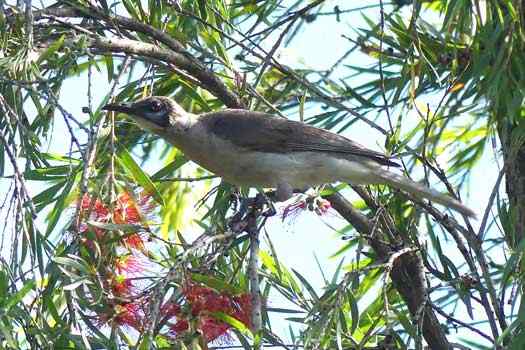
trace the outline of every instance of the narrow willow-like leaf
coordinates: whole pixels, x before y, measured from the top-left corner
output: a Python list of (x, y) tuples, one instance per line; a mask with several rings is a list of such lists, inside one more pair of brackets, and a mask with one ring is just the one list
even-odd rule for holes
[(137, 182), (140, 185), (144, 188), (145, 192), (151, 194), (156, 201), (162, 206), (166, 205), (165, 204), (163, 198), (159, 191), (153, 182), (150, 178), (135, 161), (129, 152), (125, 149), (121, 149), (117, 158), (119, 162)]

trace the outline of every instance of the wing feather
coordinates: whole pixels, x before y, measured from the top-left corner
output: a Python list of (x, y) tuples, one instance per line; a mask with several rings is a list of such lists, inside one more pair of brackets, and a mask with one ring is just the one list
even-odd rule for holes
[(287, 153), (303, 151), (318, 152), (329, 152), (344, 158), (361, 157), (374, 161), (382, 165), (399, 166), (387, 156), (379, 152), (367, 149), (363, 146), (340, 135), (302, 123), (272, 116), (269, 114), (244, 110), (227, 109), (222, 111), (203, 114), (199, 116), (199, 122), (204, 123), (207, 129), (218, 137), (229, 141), (242, 148), (262, 152)]

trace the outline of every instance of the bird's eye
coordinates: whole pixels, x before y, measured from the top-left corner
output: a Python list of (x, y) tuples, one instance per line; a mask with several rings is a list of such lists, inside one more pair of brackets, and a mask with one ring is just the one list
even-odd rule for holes
[(155, 112), (159, 112), (162, 108), (162, 104), (158, 101), (152, 101), (151, 105), (150, 106), (152, 111)]

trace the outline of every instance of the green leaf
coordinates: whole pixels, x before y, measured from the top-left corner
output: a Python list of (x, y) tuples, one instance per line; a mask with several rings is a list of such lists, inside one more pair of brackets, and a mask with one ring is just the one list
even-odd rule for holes
[(69, 255), (68, 257), (55, 257), (51, 259), (57, 264), (61, 265), (77, 270), (83, 274), (86, 275), (90, 274), (90, 269), (80, 258), (73, 255)]
[(198, 3), (200, 15), (202, 19), (202, 20), (206, 20), (208, 16), (207, 14), (206, 5), (207, 0), (198, 0)]
[(138, 350), (150, 350), (151, 348), (151, 337), (150, 335), (146, 335), (142, 340), (139, 345), (138, 348)]
[(24, 297), (34, 288), (36, 284), (34, 280), (28, 280), (23, 286), (23, 287), (14, 294), (7, 299), (5, 303), (4, 309), (5, 314), (7, 314), (11, 308), (21, 302)]
[(353, 334), (356, 330), (359, 324), (359, 314), (358, 305), (356, 300), (351, 290), (348, 290), (348, 291), (345, 296), (350, 307), (351, 317), (351, 322), (352, 320), (350, 333)]
[(244, 291), (239, 290), (221, 279), (216, 278), (212, 276), (194, 273), (190, 276), (193, 281), (201, 283), (218, 291), (222, 292), (226, 292), (230, 294), (238, 294)]
[(299, 272), (293, 269), (292, 270), (302, 283), (304, 287), (308, 290), (309, 293), (316, 302), (319, 301), (319, 298), (313, 287), (311, 285)]
[(59, 196), (55, 205), (48, 217), (48, 224), (45, 236), (48, 237), (51, 232), (52, 232), (63, 213), (66, 205), (66, 200), (71, 191), (72, 188), (75, 182), (76, 176), (71, 176), (68, 182)]
[(150, 177), (154, 181), (158, 181), (169, 175), (173, 174), (175, 171), (188, 162), (188, 160), (180, 153), (179, 153), (174, 157), (176, 158), (164, 167), (156, 172), (155, 174)]
[(70, 291), (75, 289), (82, 285), (87, 284), (93, 284), (85, 277), (80, 277), (82, 278), (78, 279), (71, 283), (62, 287), (64, 289), (62, 290), (66, 290)]
[(94, 227), (103, 229), (104, 230), (113, 231), (134, 232), (144, 230), (144, 226), (140, 225), (130, 224), (121, 224), (105, 223), (93, 221), (88, 221), (87, 224)]
[(242, 322), (233, 317), (230, 316), (222, 312), (215, 312), (211, 313), (213, 317), (230, 325), (236, 329), (243, 334), (247, 336), (253, 337), (253, 334), (249, 328)]
[(63, 46), (65, 39), (66, 35), (64, 33), (59, 39), (54, 42), (44, 51), (42, 53), (39, 57), (36, 62), (37, 65), (41, 64), (42, 62), (46, 60), (50, 57), (58, 50)]
[(66, 184), (65, 180), (64, 182), (60, 182), (54, 185), (39, 193), (38, 195), (34, 196), (32, 200), (36, 207), (37, 213), (41, 210), (46, 206), (55, 200), (56, 196), (59, 192), (59, 190)]
[(155, 185), (150, 178), (135, 161), (130, 154), (126, 149), (122, 148), (119, 153), (117, 159), (121, 166), (125, 168), (128, 173), (136, 180), (139, 185), (143, 187), (146, 192), (152, 195), (155, 200), (162, 206), (165, 206), (165, 204), (162, 196)]
[(13, 349), (18, 349), (20, 348), (17, 343), (17, 342), (13, 336), (14, 333), (11, 324), (6, 324), (3, 319), (0, 319), (0, 332), (2, 333), (3, 337), (7, 342), (8, 345)]

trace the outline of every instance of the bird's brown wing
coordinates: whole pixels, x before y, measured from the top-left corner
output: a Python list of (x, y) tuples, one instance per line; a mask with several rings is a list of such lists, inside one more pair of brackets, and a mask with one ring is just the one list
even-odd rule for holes
[(205, 124), (206, 128), (218, 137), (229, 141), (242, 148), (261, 152), (282, 153), (289, 153), (301, 151), (324, 152), (329, 152), (344, 158), (351, 156), (362, 157), (376, 162), (382, 165), (399, 166), (387, 156), (381, 153), (367, 149), (361, 145), (337, 134), (302, 123), (281, 118), (274, 117), (269, 114), (244, 110), (227, 109), (217, 112), (207, 113), (200, 116), (200, 122)]

